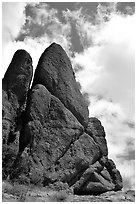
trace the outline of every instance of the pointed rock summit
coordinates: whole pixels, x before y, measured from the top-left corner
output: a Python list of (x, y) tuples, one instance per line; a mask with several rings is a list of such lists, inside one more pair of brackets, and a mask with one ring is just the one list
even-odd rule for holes
[(60, 45), (53, 43), (47, 48), (41, 56), (35, 71), (33, 83), (31, 89), (30, 86), (32, 75), (32, 60), (29, 54), (24, 50), (18, 50), (15, 54), (3, 80), (3, 143), (3, 179), (8, 178), (13, 181), (24, 183), (39, 185), (62, 189), (65, 188), (70, 189), (74, 194), (83, 195), (92, 194), (97, 195), (109, 191), (116, 191), (121, 190), (123, 186), (122, 182), (122, 178), (113, 161), (108, 158), (108, 150), (105, 131), (100, 121), (94, 117), (88, 118), (88, 108), (75, 80), (75, 75), (70, 61), (66, 53)]
[[(12, 133), (18, 128), (17, 126), (21, 124), (22, 116), (24, 111), (25, 111), (27, 100), (27, 95), (32, 78), (33, 71), (32, 64), (32, 59), (30, 55), (24, 50), (17, 50), (13, 57), (13, 58), (6, 72), (2, 81), (2, 88), (3, 92), (2, 97), (2, 103), (3, 107), (2, 107), (3, 127), (3, 138), (5, 142), (13, 137), (13, 141), (15, 139)], [(20, 121), (20, 124), (17, 122)]]
[(55, 43), (53, 43), (45, 50), (39, 60), (35, 73), (34, 77), (33, 86), (36, 84), (41, 84), (45, 86), (49, 91), (53, 95), (60, 99), (60, 101), (64, 104), (66, 108), (70, 110), (81, 124), (85, 127), (86, 127), (88, 120), (88, 114), (89, 114), (87, 105), (78, 87), (78, 85), (75, 79), (75, 75), (69, 58), (68, 57), (66, 53), (61, 46)]

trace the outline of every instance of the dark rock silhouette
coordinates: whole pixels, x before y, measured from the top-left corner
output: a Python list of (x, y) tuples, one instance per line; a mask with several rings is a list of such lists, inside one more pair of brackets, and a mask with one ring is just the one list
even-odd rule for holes
[(27, 101), (27, 96), (32, 77), (32, 60), (29, 54), (24, 50), (18, 50), (14, 55), (12, 60), (6, 72), (2, 81), (2, 126), (3, 148), (3, 158), (2, 156), (3, 162), (3, 172), (5, 176), (6, 171), (8, 174), (9, 165), (13, 164), (12, 163), (13, 158), (16, 158), (16, 155), (18, 151), (19, 143), (19, 132), (22, 126), (22, 121)]
[(2, 86), (3, 92), (2, 96), (3, 96), (2, 102), (3, 102), (2, 114), (3, 122), (3, 139), (5, 144), (9, 140), (13, 141), (11, 140), (13, 139), (8, 137), (11, 136), (12, 138), (12, 133), (14, 133), (17, 126), (21, 124), (21, 121), (22, 115), (25, 109), (27, 100), (27, 95), (31, 81), (32, 77), (32, 60), (29, 54), (24, 50), (18, 50), (14, 55), (12, 60), (6, 72), (2, 81)]
[[(58, 186), (60, 182), (62, 188), (63, 185), (68, 186), (73, 190), (75, 194), (93, 194), (97, 195), (109, 191), (117, 191), (122, 189), (122, 178), (113, 161), (108, 158), (108, 151), (104, 128), (99, 120), (93, 117), (88, 118), (88, 109), (82, 95), (79, 90), (75, 79), (73, 70), (69, 59), (65, 52), (60, 45), (53, 43), (50, 47), (46, 49), (40, 58), (35, 72), (33, 84), (31, 89), (29, 89), (32, 76), (32, 62), (31, 58), (27, 52), (22, 50), (16, 52), (3, 80), (3, 138), (5, 139), (3, 142), (3, 178), (7, 177), (13, 180), (17, 180), (26, 183), (40, 184), (44, 186)], [(18, 142), (15, 143), (18, 137)]]

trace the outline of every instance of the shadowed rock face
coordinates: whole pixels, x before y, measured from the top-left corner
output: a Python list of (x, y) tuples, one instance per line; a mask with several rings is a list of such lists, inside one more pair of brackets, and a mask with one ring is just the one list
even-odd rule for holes
[(15, 133), (14, 132), (18, 125), (21, 125), (21, 118), (26, 106), (27, 99), (27, 95), (31, 81), (33, 72), (32, 65), (32, 60), (29, 54), (24, 50), (18, 50), (14, 55), (12, 60), (6, 72), (2, 81), (2, 86), (3, 92), (2, 97), (2, 101), (3, 109), (2, 107), (3, 127), (3, 135), (4, 143), (7, 143), (8, 139), (13, 139), (8, 136), (11, 135), (12, 138), (12, 134), (13, 133), (9, 134), (11, 132)]
[(84, 99), (77, 86), (70, 61), (65, 52), (60, 45), (53, 43), (50, 47), (45, 50), (40, 59), (35, 74), (33, 84), (31, 90), (29, 87), (32, 76), (32, 61), (30, 56), (25, 50), (20, 50), (16, 52), (3, 80), (3, 137), (7, 138), (3, 148), (3, 178), (9, 177), (25, 183), (30, 182), (37, 185), (38, 184), (45, 186), (52, 185), (57, 186), (61, 183), (61, 189), (63, 185), (71, 187), (74, 193), (79, 195), (83, 194), (100, 194), (109, 191), (116, 191), (122, 189), (122, 178), (113, 161), (108, 158), (108, 151), (104, 128), (99, 120), (93, 117), (88, 118), (88, 109), (85, 103)]
[(35, 72), (34, 78), (33, 85), (38, 84), (43, 84), (51, 93), (53, 95), (60, 99), (63, 104), (71, 111), (78, 120), (84, 127), (87, 125), (88, 119), (88, 108), (84, 99), (82, 95), (79, 90), (78, 85), (76, 82), (74, 73), (72, 67), (71, 63), (67, 55), (61, 46), (55, 43), (54, 42), (51, 46), (46, 49), (40, 58), (38, 65)]

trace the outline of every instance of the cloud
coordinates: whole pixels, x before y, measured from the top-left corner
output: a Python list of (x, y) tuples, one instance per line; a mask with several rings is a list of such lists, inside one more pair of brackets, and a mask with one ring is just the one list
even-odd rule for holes
[[(24, 39), (23, 37), (22, 41), (23, 40), (27, 37), (31, 37), (37, 41), (39, 39), (43, 41), (44, 38), (47, 39), (51, 40), (49, 41), (54, 41), (54, 39), (62, 44), (65, 48), (66, 49), (69, 47), (70, 39), (71, 28), (69, 23), (62, 23), (59, 19), (59, 13), (57, 9), (51, 8), (50, 8), (48, 4), (44, 3), (40, 3), (38, 4), (28, 4), (26, 7), (26, 18), (27, 20), (21, 31), (19, 36), (18, 36), (17, 40), (20, 40), (20, 38), (23, 34)], [(25, 31), (26, 32), (26, 36), (24, 35)]]
[[(134, 30), (135, 16), (123, 16), (119, 14), (113, 14), (109, 21), (105, 22), (102, 24), (92, 26), (90, 31), (81, 27), (81, 33), (84, 29), (87, 33), (86, 38), (92, 38), (92, 44), (85, 48), (83, 53), (76, 53), (73, 62), (75, 67), (76, 65), (83, 67), (83, 70), (77, 74), (77, 76), (81, 83), (84, 91), (88, 90), (88, 93), (96, 93), (106, 95), (109, 99), (109, 97), (116, 101), (120, 102), (125, 110), (126, 112), (127, 106), (130, 107), (127, 114), (131, 115), (134, 111), (134, 87), (135, 79), (134, 81), (135, 69), (134, 54), (135, 50), (134, 45), (135, 39)], [(86, 20), (84, 23), (84, 27), (86, 27)], [(91, 22), (87, 22), (88, 26)], [(85, 81), (83, 77), (87, 79)]]
[(2, 17), (4, 20), (2, 22), (3, 40), (4, 42), (8, 40), (13, 39), (17, 36), (20, 30), (22, 25), (23, 25), (25, 20), (25, 16), (24, 12), (26, 3), (17, 3), (3, 2), (2, 7)]
[(12, 43), (19, 33), (21, 29), (21, 28), (25, 22), (25, 15), (24, 11), (25, 9), (26, 3), (17, 3), (3, 2), (2, 5), (2, 43), (2, 50), (3, 48), (2, 57), (2, 67), (3, 67), (2, 71), (2, 75), (4, 75), (5, 71), (7, 68), (13, 55), (12, 51), (11, 46)]
[(123, 174), (123, 178), (124, 190), (126, 190), (133, 189), (134, 191), (135, 187), (135, 160), (121, 160), (121, 162), (119, 164), (119, 168), (121, 171), (122, 176)]

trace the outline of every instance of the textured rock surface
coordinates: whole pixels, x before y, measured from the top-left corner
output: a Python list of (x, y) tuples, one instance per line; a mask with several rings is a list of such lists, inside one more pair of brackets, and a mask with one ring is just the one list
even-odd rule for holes
[(61, 189), (67, 186), (77, 195), (85, 194), (90, 195), (97, 195), (109, 191), (117, 191), (122, 189), (122, 179), (120, 173), (116, 168), (116, 166), (112, 160), (108, 159), (108, 151), (104, 128), (101, 123), (97, 118), (88, 118), (88, 110), (85, 104), (84, 99), (77, 86), (70, 61), (65, 52), (60, 46), (55, 43), (45, 50), (40, 59), (36, 70), (32, 88), (29, 90), (32, 74), (32, 63), (31, 58), (28, 53), (22, 50), (16, 52), (3, 80), (3, 144), (3, 177), (6, 178), (7, 176), (12, 180), (27, 184), (32, 183), (36, 185), (50, 186)]
[(2, 111), (3, 123), (3, 129), (4, 143), (7, 143), (8, 139), (13, 139), (9, 138), (9, 134), (12, 137), (12, 131), (13, 133), (16, 127), (17, 129), (17, 124), (20, 119), (23, 112), (25, 110), (27, 95), (32, 77), (32, 71), (33, 73), (32, 66), (32, 60), (29, 54), (24, 50), (18, 50), (14, 55), (12, 60), (6, 72), (2, 81), (3, 97), (2, 101), (3, 105)]
[(89, 134), (95, 141), (98, 145), (100, 149), (100, 151), (103, 156), (107, 156), (108, 154), (107, 141), (106, 143), (105, 134), (104, 127), (102, 126), (100, 121), (97, 118), (93, 117), (91, 118), (89, 118), (88, 124), (86, 130), (87, 134)]
[(109, 158), (106, 164), (106, 167), (108, 171), (112, 178), (115, 185), (115, 190), (121, 190), (123, 187), (122, 178), (120, 173), (119, 170), (116, 169), (116, 166), (114, 162), (110, 159)]
[(15, 158), (18, 152), (19, 140), (19, 133), (16, 132), (21, 128), (22, 124), (22, 118), (25, 110), (27, 99), (27, 95), (31, 81), (33, 69), (32, 71), (32, 60), (29, 54), (24, 50), (18, 50), (14, 55), (12, 60), (6, 72), (2, 81), (2, 126), (3, 148), (3, 170), (4, 176), (8, 170), (8, 169), (12, 162), (13, 162), (13, 158)]
[(88, 108), (82, 95), (79, 90), (77, 83), (76, 84), (74, 73), (72, 68), (71, 63), (67, 55), (60, 45), (53, 43), (51, 46), (46, 49), (40, 58), (38, 65), (35, 72), (34, 78), (33, 85), (38, 84), (42, 84), (50, 91), (52, 95), (54, 95), (61, 100), (62, 103), (71, 111), (81, 124), (85, 126), (87, 125), (88, 117)]
[[(25, 128), (22, 130), (20, 138), (20, 147), (19, 149), (21, 153), (28, 144), (31, 146), (33, 152), (32, 159), (38, 163), (38, 165), (35, 164), (40, 171), (48, 171), (54, 169), (53, 164), (57, 162), (66, 152), (71, 144), (83, 133), (84, 129), (83, 127), (73, 115), (63, 104), (59, 99), (49, 93), (49, 91), (42, 85), (35, 85), (32, 89), (28, 98), (28, 104), (24, 122), (26, 122)], [(32, 146), (33, 143), (33, 148)], [(31, 174), (33, 177), (32, 173)]]
[(58, 160), (58, 163), (56, 164), (56, 168), (58, 171), (59, 176), (61, 181), (66, 182), (71, 186), (77, 181), (79, 180), (84, 171), (88, 168), (90, 164), (92, 164), (98, 160), (100, 156), (99, 151), (99, 149), (97, 145), (92, 138), (88, 135), (84, 133), (84, 134), (79, 137), (79, 139), (74, 142), (70, 147), (64, 156)]
[(75, 184), (74, 189), (74, 193), (80, 195), (89, 194), (93, 194), (97, 195), (99, 193), (97, 192), (103, 193), (108, 191), (113, 190), (115, 189), (115, 185), (112, 180), (111, 177), (107, 171), (107, 175), (108, 179), (102, 176), (101, 172), (107, 169), (105, 167), (105, 162), (103, 166), (101, 160), (100, 160), (91, 165), (90, 165), (88, 169), (84, 172), (79, 181)]

